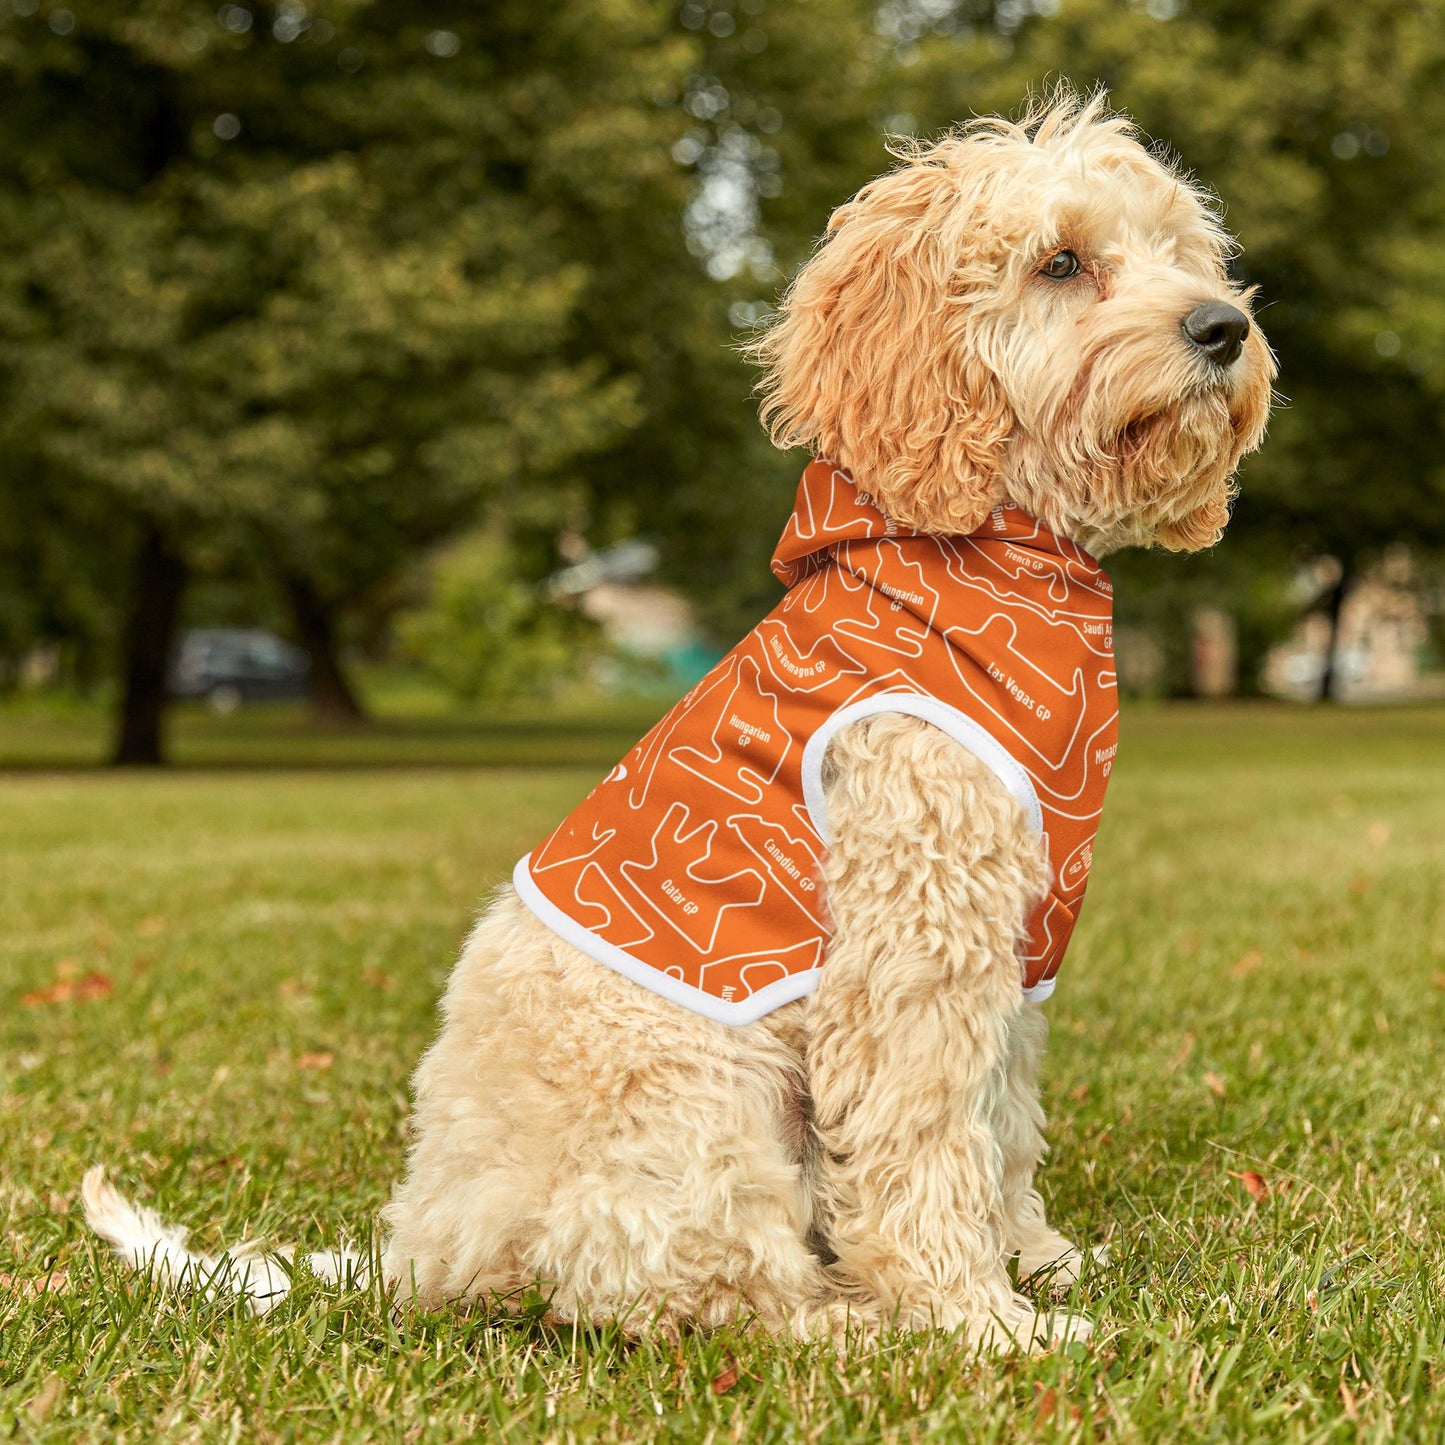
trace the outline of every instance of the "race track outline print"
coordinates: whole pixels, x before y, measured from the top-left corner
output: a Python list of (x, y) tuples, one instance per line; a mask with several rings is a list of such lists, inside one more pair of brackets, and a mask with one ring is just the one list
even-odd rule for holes
[[(996, 605), (1019, 607), (1051, 623), (1073, 622), (1078, 628), (1081, 640), (1101, 657), (1112, 657), (1112, 627), (1111, 606), (1106, 606), (1104, 616), (1098, 616), (1098, 603), (1112, 604), (1112, 587), (1102, 587), (1098, 577), (1083, 582), (1079, 578), (1080, 564), (1065, 561), (1062, 569), (1033, 570), (1009, 557), (1001, 561), (994, 556), (994, 549), (976, 546), (971, 538), (944, 540), (950, 574), (961, 587), (975, 589)], [(1060, 599), (1046, 607), (1018, 589), (1024, 579), (1047, 579), (1049, 599)]]
[[(537, 868), (543, 870), (550, 867), (566, 867), (587, 861), (597, 856), (617, 834), (616, 826), (608, 826), (600, 820), (593, 820), (591, 827), (593, 836), (578, 838), (575, 845), (581, 851), (555, 852), (548, 862), (536, 864)], [(573, 829), (567, 828), (554, 835), (554, 842), (563, 847), (577, 835)]]
[(656, 931), (629, 901), (625, 899), (600, 866), (590, 861), (580, 875), (572, 892), (577, 906), (572, 915), (583, 927), (624, 950), (640, 948), (656, 937)]
[[(875, 535), (881, 523), (883, 535), (892, 536), (899, 530), (877, 510), (869, 496), (859, 488), (846, 470), (821, 461), (811, 465), (816, 471), (810, 484), (800, 486), (794, 512), (785, 529), (777, 552), (795, 552), (806, 572), (825, 565), (818, 555), (820, 551), (851, 535), (866, 538)], [(774, 571), (787, 586), (792, 586), (803, 574), (782, 576), (775, 560)]]
[[(940, 594), (929, 581), (923, 560), (910, 556), (899, 543), (878, 543), (880, 581), (867, 587), (861, 598), (862, 616), (845, 617), (836, 624), (835, 634), (846, 642), (875, 648), (896, 657), (921, 658), (940, 609)], [(846, 545), (838, 554), (842, 565), (834, 570), (841, 576), (848, 576), (846, 564), (850, 555)]]
[(722, 1003), (748, 997), (792, 977), (805, 976), (822, 965), (826, 938), (820, 934), (781, 950), (760, 950), (750, 954), (731, 955), (704, 966), (700, 978), (701, 987), (706, 991), (714, 973), (718, 974), (717, 995)]
[(518, 869), (520, 896), (570, 941), (637, 981), (723, 1022), (742, 1023), (809, 991), (825, 963), (829, 923), (821, 876), (822, 743), (850, 718), (877, 711), (910, 711), (972, 747), (1039, 822), (1052, 877), (1048, 895), (1020, 929), (1021, 983), (1040, 997), (1059, 968), (1086, 887), (1094, 836), (1117, 745), (1117, 705), (1112, 653), (1112, 587), (1089, 555), (1007, 504), (994, 509), (978, 532), (963, 539), (920, 536), (889, 524), (842, 470), (820, 460), (806, 469), (794, 514), (774, 556), (773, 570), (789, 589), (779, 605), (696, 685)]
[(710, 694), (728, 685), (729, 673), (714, 669), (693, 687), (636, 746), (629, 755), (634, 761), (627, 801), (627, 806), (633, 811), (640, 811), (647, 805), (649, 794), (659, 766), (668, 754), (670, 741), (673, 735)]
[[(826, 632), (808, 638), (798, 617), (775, 614), (762, 621), (753, 635), (758, 638), (769, 675), (786, 691), (797, 694), (833, 687), (841, 677), (866, 675), (866, 666), (843, 647), (837, 638)], [(799, 588), (811, 591), (824, 573)]]
[(822, 925), (820, 909), (821, 889), (818, 879), (821, 871), (817, 834), (809, 823), (805, 833), (793, 833), (784, 821), (755, 814), (732, 815), (726, 822), (741, 844), (765, 869), (778, 897), (790, 899), (815, 924)]
[(668, 926), (698, 952), (709, 953), (715, 949), (718, 934), (728, 910), (756, 908), (767, 891), (764, 876), (752, 867), (729, 869), (722, 849), (715, 856), (714, 845), (722, 826), (719, 820), (710, 816), (694, 822), (687, 804), (674, 800), (649, 840), (647, 857), (621, 863), (619, 872), (636, 895), (659, 915)]
[[(945, 634), (954, 645), (950, 658), (962, 684), (1009, 734), (1016, 748), (1025, 748), (1047, 774), (1045, 785), (1055, 800), (1073, 802), (1087, 786), (1088, 752), (1079, 746), (1091, 699), (1099, 697), (1098, 690), (1085, 687), (1084, 669), (1075, 665), (1067, 682), (1055, 676), (1020, 647), (1018, 622), (1010, 615), (994, 612), (978, 629), (951, 627)], [(982, 662), (984, 676), (992, 686), (980, 687), (977, 661), (971, 669), (960, 664), (960, 655)], [(1059, 775), (1071, 762), (1080, 772), (1076, 779), (1061, 783)], [(1046, 733), (1034, 726), (1036, 719), (1054, 724)], [(1107, 727), (1116, 713), (1112, 706), (1099, 726)]]
[(707, 729), (706, 742), (700, 745), (677, 744), (668, 750), (669, 760), (722, 792), (746, 804), (758, 804), (780, 769), (792, 744), (791, 736), (780, 718), (777, 694), (764, 686), (758, 665), (752, 658), (738, 657), (727, 669), (732, 686), (714, 688), (706, 695), (713, 704), (705, 713), (715, 718), (709, 727), (699, 700), (689, 716), (693, 736)]

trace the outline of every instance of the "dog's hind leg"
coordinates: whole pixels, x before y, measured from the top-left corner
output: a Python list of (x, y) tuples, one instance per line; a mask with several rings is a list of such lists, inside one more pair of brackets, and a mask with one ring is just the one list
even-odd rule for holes
[(832, 834), (825, 879), (836, 932), (810, 1008), (809, 1072), (818, 1141), (819, 1199), (836, 1273), (878, 1309), (910, 1327), (966, 1327), (970, 1341), (991, 1347), (1038, 1346), (1087, 1334), (1088, 1322), (1069, 1316), (1039, 1316), (1031, 1302), (1013, 1293), (1006, 1269), (1005, 1161), (995, 1124), (1012, 1026), (1023, 1005), (1015, 945), (1045, 878), (1042, 857), (1021, 809), (987, 766), (941, 732), (913, 718), (884, 714), (846, 727), (833, 742), (827, 785)]
[[(1004, 1235), (1007, 1252), (1017, 1256), (1020, 1281), (1035, 1277), (1061, 1291), (1078, 1280), (1084, 1257), (1076, 1246), (1047, 1223), (1044, 1203), (1035, 1185), (1035, 1172), (1047, 1149), (1044, 1133), (1045, 1117), (1039, 1101), (1039, 1069), (1047, 1038), (1047, 1021), (1040, 1006), (1026, 1003), (1010, 1024), (1008, 1048), (995, 1110), (994, 1129), (1002, 1152)], [(1095, 1250), (1096, 1257), (1105, 1257), (1102, 1248)]]
[(518, 1005), (512, 994), (542, 991), (555, 968), (556, 940), (506, 889), (483, 915), (464, 947), (441, 1002), (442, 1029), (414, 1071), (408, 1170), (382, 1214), (388, 1233), (382, 1264), (383, 1275), (400, 1299), (431, 1307), (452, 1299), (509, 1300), (534, 1286), (520, 1252), (544, 1206), (575, 1110), (571, 1100), (538, 1073), (537, 1052), (547, 1046), (517, 1025)]
[[(594, 1047), (613, 1053), (605, 1066), (599, 1054), (571, 1061), (563, 1074), (586, 1106), (579, 1113), (553, 1192), (526, 1252), (536, 1274), (558, 1281), (552, 1305), (558, 1317), (612, 1317), (632, 1331), (675, 1335), (684, 1324), (712, 1327), (747, 1320), (778, 1334), (790, 1328), (801, 1303), (824, 1297), (823, 1266), (806, 1244), (811, 1220), (802, 1162), (801, 1059), (766, 1022), (739, 1030), (711, 1023), (665, 1002), (631, 998), (624, 1012), (589, 1030)], [(633, 984), (608, 978), (606, 988), (639, 992)]]
[(506, 1302), (534, 1289), (549, 1297), (556, 1319), (617, 1319), (630, 1331), (674, 1334), (685, 1322), (711, 1326), (750, 1315), (769, 1328), (784, 1330), (800, 1302), (823, 1291), (821, 1265), (807, 1246), (809, 1194), (803, 1180), (801, 1005), (790, 1005), (746, 1029), (712, 1023), (615, 974), (555, 936), (505, 889), (477, 928), (448, 986), (442, 1032), (418, 1069), (409, 1173), (385, 1213), (392, 1232), (383, 1269), (402, 1294), (428, 1304), (458, 1298)]

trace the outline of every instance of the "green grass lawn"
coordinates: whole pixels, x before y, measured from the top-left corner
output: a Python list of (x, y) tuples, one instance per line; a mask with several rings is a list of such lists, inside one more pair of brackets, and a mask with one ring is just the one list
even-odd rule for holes
[(0, 756), (36, 769), (0, 778), (0, 1438), (51, 1440), (894, 1440), (1445, 1440), (1445, 1089), (1445, 710), (1299, 711), (1262, 707), (1128, 712), (1088, 906), (1050, 1012), (1055, 1028), (1045, 1087), (1054, 1147), (1044, 1186), (1060, 1228), (1113, 1251), (1078, 1291), (1098, 1335), (1068, 1356), (977, 1361), (949, 1337), (901, 1337), (865, 1358), (729, 1335), (688, 1340), (680, 1352), (453, 1312), (395, 1319), (373, 1292), (328, 1290), (310, 1279), (261, 1321), (230, 1305), (156, 1295), (87, 1240), (75, 1210), (81, 1171), (103, 1159), (135, 1197), (190, 1225), (203, 1248), (255, 1232), (316, 1247), (367, 1230), (403, 1160), (407, 1072), (432, 1033), (434, 1001), (465, 928), (486, 892), (633, 739), (642, 717), (560, 716), (470, 728), (435, 720), (327, 742), (287, 719), (188, 720), (176, 744), (187, 770), (154, 776), (43, 769), (88, 758), (84, 718), (60, 741), (33, 720), (0, 721)]
[[(202, 704), (172, 704), (166, 728), (167, 759), (177, 767), (216, 769), (443, 767), (474, 765), (531, 767), (574, 763), (605, 771), (665, 709), (671, 698), (600, 703), (593, 698), (566, 699), (542, 711), (509, 709), (499, 717), (440, 711), (438, 694), (385, 680), (367, 690), (373, 721), (364, 727), (328, 729), (311, 724), (304, 703), (249, 706), (229, 716), (218, 716)], [(99, 767), (110, 753), (112, 724), (107, 714), (94, 705), (19, 701), (0, 707), (0, 772)]]

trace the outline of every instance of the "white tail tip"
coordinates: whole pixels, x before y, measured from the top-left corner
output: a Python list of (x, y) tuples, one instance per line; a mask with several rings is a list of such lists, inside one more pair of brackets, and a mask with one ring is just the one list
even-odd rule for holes
[[(80, 1189), (84, 1214), (89, 1227), (110, 1245), (129, 1266), (171, 1286), (199, 1289), (208, 1299), (224, 1295), (242, 1296), (257, 1315), (266, 1313), (286, 1296), (291, 1286), (289, 1265), (291, 1249), (266, 1253), (253, 1243), (212, 1257), (187, 1250), (187, 1230), (167, 1223), (152, 1209), (132, 1204), (107, 1179), (104, 1165), (96, 1165), (86, 1172)], [(369, 1276), (368, 1262), (354, 1251), (343, 1249), (307, 1255), (309, 1268), (327, 1282), (364, 1284)]]

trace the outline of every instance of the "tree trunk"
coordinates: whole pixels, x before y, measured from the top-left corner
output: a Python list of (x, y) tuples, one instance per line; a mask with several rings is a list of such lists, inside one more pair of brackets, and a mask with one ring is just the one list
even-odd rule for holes
[(168, 694), (168, 668), (187, 571), (186, 564), (157, 526), (147, 523), (137, 559), (130, 613), (125, 631), (123, 693), (118, 732), (112, 759), (113, 765), (156, 766), (164, 763), (162, 729)]
[(1327, 599), (1326, 614), (1329, 627), (1318, 701), (1336, 701), (1339, 682), (1337, 657), (1340, 640), (1340, 626), (1344, 602), (1354, 579), (1354, 563), (1352, 558), (1340, 558), (1340, 574)]
[(366, 721), (366, 714), (342, 667), (337, 648), (333, 610), (305, 576), (287, 571), (282, 579), (299, 643), (309, 655), (311, 663), (309, 686), (312, 708), (317, 721), (329, 726), (340, 726)]

